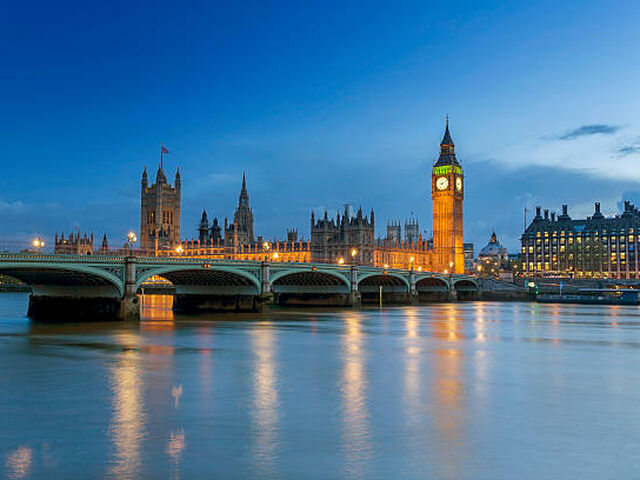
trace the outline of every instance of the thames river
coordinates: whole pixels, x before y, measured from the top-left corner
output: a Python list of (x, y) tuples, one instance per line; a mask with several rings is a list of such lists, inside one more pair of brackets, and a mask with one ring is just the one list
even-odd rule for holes
[(170, 312), (170, 297), (144, 297), (143, 322), (132, 324), (32, 324), (25, 316), (28, 298), (22, 294), (0, 295), (0, 476), (12, 479), (33, 478), (403, 478), (455, 479), (638, 478), (640, 442), (640, 311), (637, 307), (503, 303), (467, 303), (357, 310), (277, 310), (267, 314), (180, 316)]

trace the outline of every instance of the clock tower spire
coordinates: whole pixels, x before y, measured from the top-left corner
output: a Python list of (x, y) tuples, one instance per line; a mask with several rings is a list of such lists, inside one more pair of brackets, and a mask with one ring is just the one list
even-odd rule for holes
[(449, 120), (447, 115), (445, 130), (440, 146), (440, 154), (432, 169), (432, 195), (434, 264), (436, 271), (460, 274), (464, 273), (463, 226), (464, 177), (462, 168), (455, 155), (455, 147), (449, 129)]

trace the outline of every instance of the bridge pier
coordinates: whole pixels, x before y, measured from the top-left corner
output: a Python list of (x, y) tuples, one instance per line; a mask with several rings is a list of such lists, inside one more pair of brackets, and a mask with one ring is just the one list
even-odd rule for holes
[(457, 295), (457, 293), (455, 288), (452, 284), (448, 293), (448, 302), (455, 302), (458, 300)]
[(275, 296), (271, 290), (270, 273), (269, 263), (264, 260), (261, 264), (261, 289), (257, 304), (257, 309), (262, 310), (267, 309), (275, 303)]
[(409, 299), (409, 303), (412, 305), (418, 305), (419, 303), (419, 295), (417, 290), (416, 281), (416, 277), (415, 272), (411, 271), (409, 276), (410, 286)]
[(350, 288), (349, 293), (347, 299), (347, 306), (356, 307), (361, 306), (362, 300), (361, 294), (358, 288), (358, 271), (356, 266), (352, 266), (350, 272)]
[(132, 256), (125, 257), (124, 296), (120, 302), (120, 312), (119, 319), (125, 321), (140, 321), (140, 304), (136, 289), (136, 258)]

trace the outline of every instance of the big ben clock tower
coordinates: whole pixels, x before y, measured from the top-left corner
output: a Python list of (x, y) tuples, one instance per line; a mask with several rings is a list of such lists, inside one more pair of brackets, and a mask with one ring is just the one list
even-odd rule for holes
[(432, 169), (432, 198), (433, 220), (433, 240), (435, 259), (434, 266), (437, 271), (460, 274), (464, 274), (463, 226), (464, 175), (460, 164), (456, 159), (453, 142), (449, 130), (448, 117), (445, 132), (440, 145), (440, 154)]

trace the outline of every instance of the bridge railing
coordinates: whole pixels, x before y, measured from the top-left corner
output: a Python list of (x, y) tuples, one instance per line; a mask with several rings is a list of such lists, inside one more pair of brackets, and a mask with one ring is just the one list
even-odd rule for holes
[[(463, 274), (445, 274), (441, 273), (370, 266), (344, 264), (340, 265), (320, 263), (278, 262), (239, 260), (212, 258), (164, 257), (151, 257), (135, 256), (136, 263), (146, 265), (200, 265), (204, 266), (211, 265), (228, 265), (258, 267), (266, 263), (273, 268), (289, 268), (301, 270), (320, 268), (346, 272), (355, 266), (361, 272), (391, 273), (405, 275), (414, 274), (420, 277), (453, 278), (457, 281), (465, 279), (476, 280), (476, 276)], [(2, 253), (0, 257), (0, 263), (4, 261), (36, 263), (40, 262), (63, 263), (123, 263), (128, 256), (122, 255), (84, 255), (62, 254), (16, 253)]]

